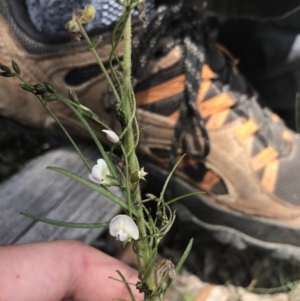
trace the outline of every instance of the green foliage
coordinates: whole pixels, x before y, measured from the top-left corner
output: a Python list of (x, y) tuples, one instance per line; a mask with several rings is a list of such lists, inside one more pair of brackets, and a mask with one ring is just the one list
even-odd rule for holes
[(44, 223), (53, 225), (58, 226), (70, 228), (80, 228), (84, 229), (97, 228), (107, 227), (109, 224), (109, 222), (99, 223), (78, 223), (59, 221), (46, 218), (33, 214), (26, 212), (19, 213), (30, 218), (34, 220), (43, 222)]

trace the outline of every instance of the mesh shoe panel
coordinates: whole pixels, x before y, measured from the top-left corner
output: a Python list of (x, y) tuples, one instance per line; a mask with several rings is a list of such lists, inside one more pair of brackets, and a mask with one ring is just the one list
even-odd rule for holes
[(300, 190), (299, 186), (300, 172), (300, 140), (298, 135), (294, 136), (293, 147), (292, 152), (288, 156), (284, 156), (280, 158), (279, 163), (280, 161), (278, 176), (274, 193), (281, 198), (285, 200), (294, 205), (300, 205)]
[[(100, 1), (94, 0), (87, 2), (83, 0), (77, 0), (75, 4), (74, 1), (46, 1), (26, 0), (27, 10), (32, 23), (35, 26), (36, 30), (46, 35), (52, 35), (63, 34), (66, 32), (64, 25), (70, 20), (72, 11), (76, 8), (84, 8), (88, 4), (92, 4), (96, 9), (96, 13), (94, 21), (86, 25), (86, 30), (91, 30), (95, 28), (100, 29), (109, 26), (118, 20), (123, 11), (123, 7), (114, 0), (102, 0)], [(147, 8), (150, 12), (154, 7), (154, 0), (147, 0)], [(137, 16), (137, 11), (133, 13)]]

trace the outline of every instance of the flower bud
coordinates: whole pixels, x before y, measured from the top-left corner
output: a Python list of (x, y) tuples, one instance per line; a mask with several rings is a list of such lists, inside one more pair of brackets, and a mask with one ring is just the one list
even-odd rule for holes
[(114, 131), (108, 130), (103, 130), (101, 131), (105, 132), (108, 140), (113, 143), (118, 143), (119, 141), (119, 137)]
[(90, 112), (92, 111), (88, 108), (80, 104), (80, 108), (84, 110), (86, 112)]
[(69, 32), (79, 32), (80, 30), (79, 26), (75, 18), (74, 18), (65, 24), (65, 28), (67, 28)]
[(34, 93), (35, 95), (37, 91), (32, 87), (30, 85), (24, 84), (20, 84), (20, 86), (23, 90)]
[(11, 72), (10, 68), (0, 63), (0, 69), (6, 72)]
[(16, 73), (16, 74), (20, 75), (21, 73), (20, 69), (17, 63), (13, 60), (12, 61), (12, 66), (14, 70)]
[(7, 77), (14, 77), (15, 75), (13, 73), (9, 72), (0, 72), (0, 76)]
[(92, 5), (86, 5), (84, 9), (82, 14), (80, 18), (81, 23), (83, 24), (91, 22), (94, 19), (96, 11), (94, 6)]
[(56, 100), (59, 98), (55, 95), (48, 95), (44, 97), (43, 96), (43, 100), (47, 102), (51, 102)]
[(46, 92), (46, 88), (45, 85), (41, 84), (36, 84), (38, 85), (33, 85), (33, 87), (37, 92), (41, 94)]
[(80, 104), (78, 97), (76, 93), (73, 89), (69, 89), (68, 91), (70, 99), (77, 104)]
[(46, 88), (48, 91), (48, 92), (52, 93), (56, 93), (56, 91), (51, 84), (47, 83), (48, 82), (44, 81), (44, 84)]

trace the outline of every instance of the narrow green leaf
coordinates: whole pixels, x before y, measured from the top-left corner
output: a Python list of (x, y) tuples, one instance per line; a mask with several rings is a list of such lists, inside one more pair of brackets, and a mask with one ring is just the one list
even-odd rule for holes
[(62, 130), (73, 146), (77, 152), (83, 162), (87, 168), (91, 173), (92, 169), (89, 165), (84, 156), (68, 132), (65, 128), (60, 121), (52, 111), (45, 103), (42, 99), (41, 96), (37, 95), (37, 97), (41, 103), (47, 111), (52, 117), (56, 122)]
[(168, 205), (169, 205), (184, 198), (199, 194), (205, 194), (205, 192), (203, 191), (193, 191), (195, 192), (188, 193), (177, 197), (165, 203)]
[[(124, 201), (105, 188), (86, 179), (64, 169), (55, 167), (47, 167), (47, 169), (52, 170), (67, 176), (88, 187), (98, 192), (111, 200), (117, 204), (123, 209), (127, 211), (128, 211), (128, 204)], [(134, 212), (135, 216), (139, 216), (138, 215), (135, 209)]]
[[(190, 252), (193, 244), (193, 238), (191, 238), (183, 254), (180, 259), (175, 268), (176, 273), (178, 273), (180, 270), (182, 266)], [(166, 286), (165, 291), (166, 292), (171, 284), (172, 280), (173, 279), (169, 279)]]
[(44, 223), (53, 225), (58, 226), (70, 228), (83, 228), (87, 229), (94, 228), (100, 228), (109, 226), (109, 223), (111, 222), (97, 223), (80, 223), (66, 222), (54, 220), (46, 218), (36, 215), (26, 212), (22, 212), (19, 214), (21, 214), (28, 217), (34, 219), (32, 220), (40, 221)]
[(181, 157), (174, 166), (168, 176), (165, 182), (160, 195), (159, 201), (162, 201), (165, 191), (170, 180), (170, 179), (175, 171), (177, 167), (182, 160), (185, 156), (186, 154), (182, 155)]
[(116, 270), (116, 271), (122, 279), (124, 281), (122, 281), (125, 285), (130, 295), (132, 301), (136, 301), (135, 297), (134, 296), (130, 286), (123, 274), (118, 270)]
[(175, 269), (176, 271), (176, 273), (178, 273), (182, 266), (189, 254), (191, 250), (193, 244), (193, 240), (195, 239), (191, 238), (186, 249), (185, 250), (182, 256), (177, 264)]

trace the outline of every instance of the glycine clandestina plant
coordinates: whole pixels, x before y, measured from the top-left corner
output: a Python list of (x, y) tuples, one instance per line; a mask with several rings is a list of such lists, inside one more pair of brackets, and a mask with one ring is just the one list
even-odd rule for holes
[[(52, 220), (25, 212), (21, 213), (38, 221), (60, 226), (78, 228), (90, 228), (105, 227), (109, 225), (110, 233), (125, 245), (133, 240), (133, 247), (136, 254), (139, 277), (139, 281), (136, 286), (140, 292), (144, 293), (144, 299), (149, 301), (163, 299), (169, 286), (188, 254), (192, 244), (191, 240), (176, 268), (170, 260), (164, 259), (157, 262), (158, 243), (167, 233), (174, 222), (175, 216), (169, 205), (183, 196), (167, 202), (163, 199), (168, 182), (178, 163), (174, 166), (163, 187), (159, 197), (146, 193), (146, 199), (142, 199), (140, 191), (140, 183), (147, 174), (139, 165), (135, 150), (138, 144), (140, 131), (136, 117), (136, 104), (131, 81), (131, 10), (137, 9), (144, 14), (143, 7), (144, 0), (115, 0), (124, 8), (123, 13), (112, 32), (112, 50), (109, 61), (110, 74), (105, 68), (96, 50), (101, 42), (101, 37), (91, 41), (82, 25), (92, 21), (96, 12), (92, 5), (88, 5), (83, 9), (75, 9), (72, 14), (72, 19), (65, 25), (73, 41), (78, 41), (81, 37), (85, 39), (108, 83), (112, 93), (116, 100), (116, 109), (122, 129), (121, 133), (118, 135), (102, 122), (96, 114), (81, 104), (74, 90), (69, 89), (69, 99), (57, 92), (53, 86), (46, 82), (38, 84), (31, 84), (24, 79), (18, 64), (13, 60), (12, 69), (0, 63), (1, 77), (18, 77), (23, 84), (19, 84), (23, 90), (33, 93), (58, 124), (71, 142), (89, 171), (88, 180), (61, 168), (53, 167), (47, 168), (65, 175), (94, 190), (121, 206), (125, 214), (114, 217), (110, 222), (102, 223), (74, 223)], [(78, 118), (86, 128), (97, 147), (102, 157), (93, 168), (90, 167), (80, 150), (59, 120), (47, 104), (53, 101), (59, 101), (66, 105)], [(87, 119), (92, 121), (103, 127), (109, 141), (114, 144), (110, 152), (106, 152)], [(155, 217), (151, 216), (144, 204), (150, 200), (155, 201), (157, 205)], [(106, 187), (118, 186), (123, 193), (125, 201), (115, 195)], [(117, 55), (116, 50), (120, 43), (123, 43), (123, 61)], [(116, 146), (122, 151), (122, 157), (117, 157), (113, 152)], [(122, 274), (118, 272), (130, 293), (131, 287)], [(113, 60), (118, 63), (118, 73), (113, 67)]]

